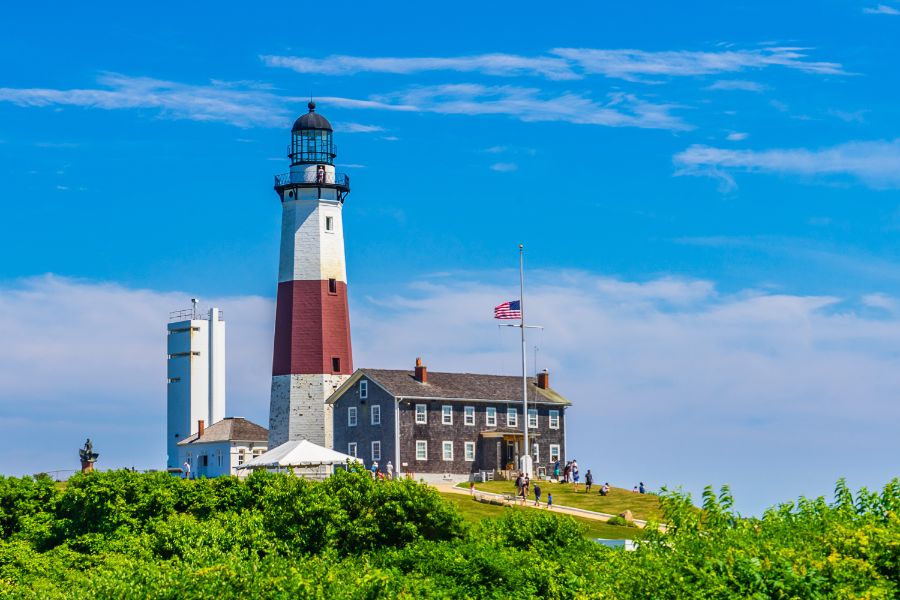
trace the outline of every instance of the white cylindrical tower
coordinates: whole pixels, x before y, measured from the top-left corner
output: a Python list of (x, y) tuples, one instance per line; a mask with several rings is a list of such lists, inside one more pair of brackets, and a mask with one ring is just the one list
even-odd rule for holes
[(283, 208), (270, 409), (269, 448), (274, 448), (290, 440), (305, 439), (331, 448), (332, 430), (331, 415), (324, 401), (352, 374), (352, 360), (342, 219), (342, 206), (349, 189), (349, 177), (335, 173), (336, 148), (333, 143), (333, 129), (327, 120), (315, 111), (315, 104), (310, 102), (309, 111), (294, 123), (290, 149), (291, 171), (275, 177), (275, 188)]

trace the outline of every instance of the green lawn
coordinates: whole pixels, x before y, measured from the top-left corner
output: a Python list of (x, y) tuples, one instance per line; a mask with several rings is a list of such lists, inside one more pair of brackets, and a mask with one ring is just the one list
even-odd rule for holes
[[(599, 495), (599, 486), (595, 485), (590, 494), (584, 492), (584, 484), (579, 484), (577, 493), (571, 484), (560, 484), (549, 482), (541, 482), (542, 492), (542, 499), (546, 499), (547, 493), (553, 493), (553, 504), (579, 508), (616, 515), (630, 509), (636, 519), (661, 519), (662, 515), (657, 496), (653, 494), (640, 494), (624, 489), (611, 487), (609, 495), (605, 497)], [(476, 484), (476, 490), (496, 493), (515, 494), (515, 484), (511, 481), (492, 481)], [(464, 482), (457, 486), (468, 490), (469, 482)]]
[[(446, 500), (457, 506), (465, 519), (471, 522), (478, 522), (486, 518), (496, 518), (503, 515), (504, 511), (515, 510), (538, 510), (529, 508), (513, 507), (508, 507), (486, 504), (475, 501), (470, 496), (446, 492), (440, 495)], [(600, 521), (573, 516), (571, 517), (587, 527), (586, 537), (593, 538), (618, 539), (633, 539), (637, 534), (639, 530), (633, 527), (611, 526)]]

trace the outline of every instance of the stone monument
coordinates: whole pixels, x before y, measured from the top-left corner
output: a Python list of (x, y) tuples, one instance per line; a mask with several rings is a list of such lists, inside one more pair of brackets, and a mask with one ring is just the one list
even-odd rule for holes
[(93, 446), (90, 438), (88, 438), (83, 448), (79, 450), (79, 457), (80, 455), (82, 473), (92, 472), (94, 468), (94, 464), (100, 455), (93, 451)]

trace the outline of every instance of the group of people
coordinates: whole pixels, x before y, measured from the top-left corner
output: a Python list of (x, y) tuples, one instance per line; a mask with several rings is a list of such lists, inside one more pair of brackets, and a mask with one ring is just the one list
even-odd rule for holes
[(373, 479), (380, 481), (389, 480), (393, 480), (394, 476), (394, 467), (390, 459), (385, 466), (385, 470), (383, 472), (379, 467), (378, 461), (373, 461), (370, 470)]
[[(523, 506), (528, 501), (529, 489), (531, 489), (531, 478), (526, 474), (520, 472), (516, 478), (515, 483), (517, 490), (517, 497)], [(534, 506), (540, 506), (542, 490), (539, 481), (533, 485), (534, 501)], [(553, 500), (551, 492), (547, 494), (546, 508), (551, 510)]]
[[(577, 491), (581, 477), (577, 459), (573, 459), (567, 462), (561, 470), (561, 464), (558, 459), (554, 466), (554, 476), (559, 483), (572, 483), (574, 491)], [(585, 491), (590, 493), (594, 480), (594, 476), (589, 468), (584, 476)]]

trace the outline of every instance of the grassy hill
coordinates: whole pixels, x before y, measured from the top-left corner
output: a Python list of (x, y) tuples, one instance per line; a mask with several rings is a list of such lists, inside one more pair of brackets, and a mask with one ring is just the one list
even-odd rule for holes
[[(636, 519), (661, 519), (662, 515), (658, 497), (653, 494), (640, 494), (621, 488), (611, 487), (609, 495), (604, 497), (599, 494), (599, 486), (594, 486), (590, 494), (585, 492), (583, 483), (578, 486), (578, 491), (574, 490), (572, 484), (564, 484), (549, 482), (541, 482), (543, 501), (548, 493), (552, 493), (554, 505), (567, 506), (616, 515), (630, 509)], [(515, 486), (513, 481), (493, 481), (476, 484), (476, 490), (504, 494), (515, 494)], [(468, 482), (458, 485), (462, 488), (468, 489)], [(530, 499), (534, 499), (532, 493)]]
[[(534, 509), (515, 507), (508, 507), (486, 504), (474, 501), (472, 497), (453, 493), (442, 492), (441, 496), (447, 501), (456, 506), (467, 521), (477, 523), (486, 519), (496, 519), (508, 514), (512, 511), (530, 511)], [(578, 522), (588, 528), (584, 535), (589, 538), (620, 539), (633, 539), (637, 534), (639, 530), (633, 527), (613, 526), (597, 520), (571, 516)]]

